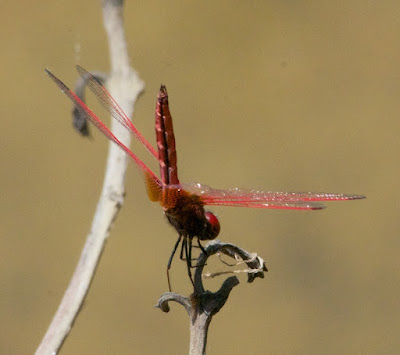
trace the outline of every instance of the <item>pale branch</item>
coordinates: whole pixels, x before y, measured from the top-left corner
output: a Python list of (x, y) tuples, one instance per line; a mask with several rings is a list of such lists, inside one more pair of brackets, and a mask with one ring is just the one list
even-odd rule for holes
[(169, 302), (174, 301), (184, 306), (189, 316), (190, 322), (190, 355), (202, 355), (206, 353), (206, 348), (208, 328), (213, 316), (220, 311), (226, 302), (233, 288), (240, 283), (236, 276), (231, 276), (225, 280), (218, 291), (213, 293), (205, 290), (203, 283), (202, 271), (209, 257), (217, 253), (222, 253), (235, 259), (243, 261), (247, 266), (248, 282), (253, 282), (256, 277), (264, 278), (264, 274), (267, 270), (264, 260), (255, 254), (250, 253), (239, 247), (230, 243), (224, 243), (217, 240), (209, 242), (204, 249), (206, 253), (201, 253), (196, 264), (194, 280), (194, 291), (192, 295), (187, 297), (171, 292), (164, 293), (160, 298), (156, 306), (164, 312), (169, 312)]
[[(43, 355), (56, 354), (67, 337), (83, 303), (96, 269), (112, 224), (123, 202), (124, 196), (124, 184), (127, 161), (124, 153), (112, 143), (110, 145), (107, 166), (102, 191), (93, 220), (90, 233), (87, 238), (76, 268), (58, 309), (41, 343), (36, 351), (36, 355)], [(134, 103), (144, 88), (144, 84), (139, 78), (136, 72), (130, 67), (122, 16), (123, 8), (123, 0), (102, 0), (104, 24), (108, 38), (111, 62), (111, 76), (107, 83), (110, 92), (128, 116), (132, 117)], [(130, 143), (130, 136), (113, 119), (111, 129), (127, 147)]]

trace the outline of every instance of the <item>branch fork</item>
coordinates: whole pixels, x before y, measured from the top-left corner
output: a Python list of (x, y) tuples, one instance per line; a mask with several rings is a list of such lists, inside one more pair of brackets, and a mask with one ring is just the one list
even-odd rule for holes
[(215, 292), (206, 291), (203, 284), (202, 272), (208, 258), (217, 253), (222, 253), (235, 259), (239, 259), (246, 263), (248, 269), (242, 271), (247, 272), (249, 283), (253, 282), (257, 277), (264, 278), (264, 272), (268, 271), (263, 259), (256, 254), (247, 252), (247, 251), (231, 243), (224, 243), (217, 240), (212, 240), (205, 247), (205, 253), (201, 253), (197, 261), (194, 278), (194, 292), (188, 297), (172, 292), (168, 292), (163, 294), (158, 301), (156, 307), (167, 313), (170, 309), (169, 302), (174, 301), (185, 307), (190, 319), (190, 355), (205, 354), (208, 328), (212, 318), (215, 314), (219, 312), (226, 302), (232, 289), (239, 284), (239, 279), (235, 276), (228, 277), (222, 284), (219, 290)]

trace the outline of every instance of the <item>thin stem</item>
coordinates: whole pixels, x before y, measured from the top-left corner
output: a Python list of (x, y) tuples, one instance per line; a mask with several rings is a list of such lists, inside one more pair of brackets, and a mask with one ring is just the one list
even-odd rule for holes
[[(127, 162), (125, 154), (110, 142), (110, 147), (103, 187), (93, 220), (90, 233), (87, 238), (76, 268), (58, 309), (41, 343), (36, 351), (37, 355), (46, 354), (56, 354), (67, 337), (78, 314), (88, 290), (101, 256), (111, 226), (123, 202), (125, 174)], [(134, 103), (143, 90), (144, 85), (134, 70), (130, 68), (122, 17), (122, 0), (105, 0), (102, 2), (104, 22), (109, 42), (112, 71), (112, 75), (108, 83), (110, 92), (128, 116), (132, 117)], [(123, 143), (128, 146), (130, 142), (130, 137), (121, 128), (113, 122), (111, 126), (114, 134), (118, 135)]]

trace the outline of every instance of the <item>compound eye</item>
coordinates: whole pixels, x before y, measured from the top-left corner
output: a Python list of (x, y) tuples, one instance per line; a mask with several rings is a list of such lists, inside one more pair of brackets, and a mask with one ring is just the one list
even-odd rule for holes
[(220, 224), (218, 219), (212, 212), (206, 211), (205, 214), (205, 216), (208, 222), (208, 239), (213, 239), (217, 237), (220, 231)]

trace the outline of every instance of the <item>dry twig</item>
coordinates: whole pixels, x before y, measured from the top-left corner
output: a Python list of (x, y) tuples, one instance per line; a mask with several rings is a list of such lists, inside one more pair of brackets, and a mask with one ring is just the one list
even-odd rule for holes
[[(57, 311), (41, 343), (36, 351), (36, 355), (43, 355), (56, 354), (69, 333), (86, 295), (98, 264), (102, 252), (112, 224), (123, 202), (124, 190), (124, 183), (127, 159), (124, 153), (111, 142), (103, 187), (92, 224), (91, 230), (87, 238), (75, 271)], [(123, 7), (122, 0), (102, 0), (104, 24), (109, 42), (111, 65), (111, 76), (108, 82), (109, 91), (119, 103), (121, 107), (128, 116), (132, 117), (134, 103), (143, 90), (144, 85), (134, 70), (130, 67), (124, 31), (122, 15)], [(118, 124), (113, 120), (111, 127), (112, 131), (116, 134), (125, 145), (129, 146), (130, 140), (129, 134)]]

